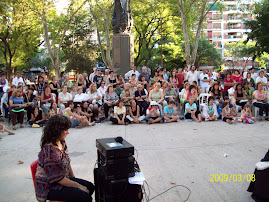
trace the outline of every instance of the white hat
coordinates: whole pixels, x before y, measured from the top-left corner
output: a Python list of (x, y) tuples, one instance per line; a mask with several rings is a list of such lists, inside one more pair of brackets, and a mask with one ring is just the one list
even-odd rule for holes
[(156, 105), (158, 105), (156, 101), (151, 101), (150, 104), (151, 106)]

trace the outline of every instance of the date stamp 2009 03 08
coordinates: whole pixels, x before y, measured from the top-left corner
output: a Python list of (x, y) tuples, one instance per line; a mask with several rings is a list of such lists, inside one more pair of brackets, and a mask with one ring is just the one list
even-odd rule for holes
[(245, 181), (250, 182), (250, 181), (254, 182), (256, 180), (255, 178), (255, 174), (243, 174), (245, 175), (239, 174), (229, 174), (231, 175), (225, 174), (211, 174), (210, 177), (211, 177), (210, 181), (213, 182), (231, 182), (229, 181), (238, 182), (243, 182)]

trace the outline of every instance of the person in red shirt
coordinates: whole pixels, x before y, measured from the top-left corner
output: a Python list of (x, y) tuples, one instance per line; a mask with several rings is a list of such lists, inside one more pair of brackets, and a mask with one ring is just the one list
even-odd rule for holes
[(179, 92), (182, 90), (184, 82), (185, 76), (183, 72), (182, 73), (182, 68), (179, 68), (178, 70), (178, 74), (177, 72), (176, 76), (178, 80), (178, 83), (177, 88), (179, 88)]
[(243, 81), (243, 77), (240, 73), (239, 70), (235, 70), (234, 73), (234, 75), (232, 75), (232, 79), (237, 83), (240, 83), (242, 86)]
[(235, 82), (231, 77), (231, 73), (229, 72), (226, 73), (226, 78), (224, 80), (224, 86), (223, 93), (223, 97), (227, 97), (228, 95), (228, 89), (229, 89), (233, 86)]

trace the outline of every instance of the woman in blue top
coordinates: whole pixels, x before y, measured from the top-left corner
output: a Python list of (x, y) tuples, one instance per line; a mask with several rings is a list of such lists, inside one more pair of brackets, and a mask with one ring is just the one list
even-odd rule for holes
[(23, 128), (24, 109), (25, 105), (23, 99), (22, 94), (20, 90), (16, 89), (13, 93), (9, 100), (9, 104), (11, 108), (10, 111), (10, 113), (13, 125), (13, 130), (16, 130), (15, 124), (16, 126), (17, 120), (18, 120), (20, 124), (20, 127)]
[(186, 103), (185, 108), (185, 118), (188, 119), (192, 119), (196, 122), (201, 122), (201, 115), (199, 109), (197, 109), (197, 106), (195, 102), (194, 104), (194, 97), (190, 97), (188, 103)]

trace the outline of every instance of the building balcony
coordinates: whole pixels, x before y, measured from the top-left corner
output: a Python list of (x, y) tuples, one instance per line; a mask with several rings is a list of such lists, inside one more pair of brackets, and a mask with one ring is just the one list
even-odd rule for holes
[(212, 39), (222, 39), (222, 36), (212, 36)]

